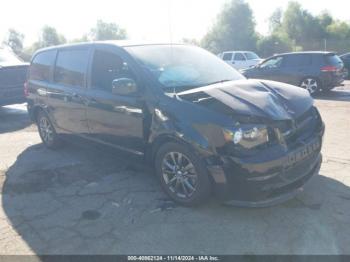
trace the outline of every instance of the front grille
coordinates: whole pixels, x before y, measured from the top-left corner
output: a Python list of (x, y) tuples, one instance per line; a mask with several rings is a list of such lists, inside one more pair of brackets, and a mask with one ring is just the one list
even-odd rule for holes
[(289, 128), (285, 128), (284, 130), (280, 130), (287, 145), (292, 145), (299, 142), (306, 140), (312, 137), (318, 128), (321, 127), (322, 123), (320, 116), (316, 108), (312, 106), (312, 108), (299, 117), (293, 121), (289, 121), (290, 123), (288, 124)]

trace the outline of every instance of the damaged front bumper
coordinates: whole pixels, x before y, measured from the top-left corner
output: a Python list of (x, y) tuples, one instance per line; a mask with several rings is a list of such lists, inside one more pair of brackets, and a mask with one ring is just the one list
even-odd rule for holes
[(278, 204), (292, 198), (302, 191), (303, 186), (314, 176), (318, 174), (321, 166), (322, 160), (321, 150), (324, 131), (324, 124), (321, 130), (308, 140), (302, 144), (282, 153), (281, 149), (272, 148), (261, 151), (259, 154), (248, 158), (239, 158), (228, 156), (219, 156), (222, 164), (213, 166), (208, 166), (209, 171), (215, 182), (216, 195), (227, 204), (236, 206), (253, 207), (265, 207)]

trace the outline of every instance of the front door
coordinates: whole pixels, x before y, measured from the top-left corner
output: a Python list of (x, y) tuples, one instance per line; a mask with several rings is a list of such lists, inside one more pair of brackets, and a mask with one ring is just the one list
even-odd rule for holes
[(138, 154), (142, 153), (144, 149), (144, 142), (143, 137), (144, 104), (141, 97), (141, 89), (132, 94), (127, 94), (123, 95), (112, 92), (112, 84), (114, 80), (121, 79), (131, 79), (139, 84), (133, 71), (125, 60), (120, 57), (118, 53), (110, 50), (96, 49), (93, 56), (93, 60), (91, 68), (91, 75), (90, 86), (87, 92), (88, 107), (87, 108), (87, 116), (90, 133), (90, 137), (92, 138)]
[(281, 73), (283, 62), (283, 57), (281, 56), (277, 56), (279, 57), (274, 57), (266, 61), (257, 68), (257, 73), (256, 78), (260, 78), (263, 79), (276, 81), (283, 82), (284, 78)]

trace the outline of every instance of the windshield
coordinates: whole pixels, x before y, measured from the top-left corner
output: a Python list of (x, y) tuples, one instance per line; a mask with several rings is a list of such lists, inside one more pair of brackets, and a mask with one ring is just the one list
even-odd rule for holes
[(147, 46), (138, 46), (126, 47), (126, 49), (143, 66), (152, 73), (152, 74), (163, 87), (164, 91), (176, 91), (176, 92), (188, 90), (196, 87), (203, 86), (219, 82), (243, 79), (245, 78), (243, 76), (230, 66), (214, 55), (198, 47), (182, 45), (151, 45)]
[(245, 55), (248, 61), (249, 60), (260, 59), (259, 56), (252, 52), (246, 52)]
[(14, 54), (9, 51), (4, 50), (0, 50), (0, 63), (18, 63), (22, 61), (14, 55)]

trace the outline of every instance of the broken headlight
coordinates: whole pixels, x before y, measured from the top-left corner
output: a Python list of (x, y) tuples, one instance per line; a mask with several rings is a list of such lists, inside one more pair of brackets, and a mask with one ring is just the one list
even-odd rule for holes
[(227, 142), (231, 142), (235, 145), (237, 145), (241, 146), (246, 149), (251, 149), (269, 142), (269, 133), (267, 127), (263, 125), (242, 125), (237, 127), (230, 130), (228, 129), (224, 129), (223, 131), (224, 137)]

